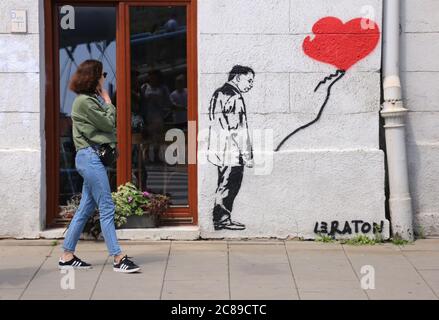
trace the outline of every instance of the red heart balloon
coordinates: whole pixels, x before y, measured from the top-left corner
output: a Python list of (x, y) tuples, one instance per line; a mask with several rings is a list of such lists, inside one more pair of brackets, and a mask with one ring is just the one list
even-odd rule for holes
[(312, 30), (315, 36), (312, 40), (310, 35), (303, 41), (303, 51), (310, 57), (321, 62), (330, 64), (341, 70), (346, 71), (359, 61), (369, 55), (376, 47), (380, 38), (380, 31), (378, 25), (371, 20), (363, 18), (356, 18), (344, 24), (341, 20), (335, 17), (325, 17), (315, 23)]

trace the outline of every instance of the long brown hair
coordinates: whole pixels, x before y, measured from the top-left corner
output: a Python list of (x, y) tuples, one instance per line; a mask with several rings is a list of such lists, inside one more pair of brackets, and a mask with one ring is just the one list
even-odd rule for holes
[(69, 84), (69, 89), (78, 94), (91, 94), (95, 93), (97, 87), (100, 79), (102, 75), (103, 67), (102, 63), (97, 60), (86, 60), (80, 64), (74, 75), (72, 77)]

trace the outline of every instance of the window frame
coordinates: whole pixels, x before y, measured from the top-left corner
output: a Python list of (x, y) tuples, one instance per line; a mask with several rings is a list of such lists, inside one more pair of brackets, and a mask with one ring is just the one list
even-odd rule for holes
[[(66, 4), (88, 6), (114, 6), (116, 10), (116, 66), (117, 80), (116, 84), (117, 96), (117, 105), (129, 105), (131, 97), (128, 93), (130, 89), (130, 47), (127, 43), (129, 38), (129, 6), (161, 6), (182, 5), (186, 6), (187, 18), (187, 55), (188, 121), (195, 121), (195, 128), (189, 133), (188, 144), (188, 153), (195, 149), (195, 162), (197, 157), (198, 110), (197, 28), (197, 0), (138, 0), (134, 1), (116, 0), (44, 0), (44, 28), (45, 70), (46, 79), (45, 94), (46, 174), (46, 228), (65, 226), (65, 222), (58, 220), (59, 206), (59, 171), (60, 149), (59, 132), (59, 89), (59, 60), (58, 51), (59, 47), (56, 6)], [(163, 216), (162, 225), (198, 225), (198, 214), (197, 163), (188, 165), (188, 207), (180, 207), (170, 208), (167, 213)], [(118, 109), (117, 119), (118, 139), (121, 155), (117, 164), (117, 186), (131, 180), (131, 123), (129, 113)]]

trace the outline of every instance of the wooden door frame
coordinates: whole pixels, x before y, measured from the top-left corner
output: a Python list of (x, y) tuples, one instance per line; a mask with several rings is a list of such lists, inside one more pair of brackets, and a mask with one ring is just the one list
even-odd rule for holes
[[(131, 94), (127, 94), (130, 88), (130, 73), (129, 47), (127, 39), (129, 39), (129, 26), (127, 21), (129, 6), (136, 5), (156, 6), (177, 5), (185, 5), (187, 14), (187, 48), (188, 120), (196, 122), (196, 133), (188, 136), (196, 137), (198, 130), (198, 80), (197, 57), (197, 0), (138, 0), (134, 1), (114, 0), (44, 0), (44, 23), (45, 71), (46, 75), (45, 90), (46, 175), (46, 227), (54, 227), (59, 210), (59, 149), (60, 145), (59, 138), (59, 57), (57, 53), (59, 43), (58, 36), (58, 29), (55, 25), (57, 18), (56, 6), (62, 4), (104, 6), (114, 6), (116, 10), (116, 66), (117, 80), (116, 84), (117, 96), (117, 105), (130, 105)], [(171, 208), (164, 217), (167, 224), (185, 224), (198, 225), (198, 211), (197, 164), (188, 164), (189, 204), (188, 208)], [(119, 185), (131, 180), (131, 124), (128, 112), (117, 112), (118, 138), (119, 145), (122, 154), (128, 155), (119, 159), (117, 166), (117, 184)], [(188, 141), (189, 148), (188, 153), (191, 149), (198, 151), (196, 141)]]

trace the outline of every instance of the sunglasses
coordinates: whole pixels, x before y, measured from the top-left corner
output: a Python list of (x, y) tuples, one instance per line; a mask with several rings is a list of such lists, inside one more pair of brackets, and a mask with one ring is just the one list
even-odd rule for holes
[(103, 74), (102, 74), (104, 78), (106, 78), (108, 74), (107, 72), (103, 72)]

